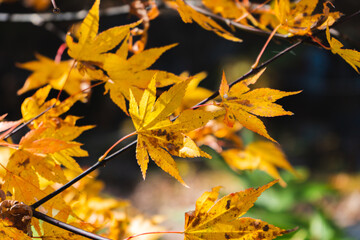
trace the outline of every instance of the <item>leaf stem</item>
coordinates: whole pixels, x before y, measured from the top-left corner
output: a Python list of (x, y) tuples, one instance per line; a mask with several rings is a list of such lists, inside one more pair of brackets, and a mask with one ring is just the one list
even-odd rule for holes
[(269, 43), (281, 25), (280, 23), (279, 25), (275, 27), (269, 36), (267, 40), (259, 54), (258, 57), (257, 56), (255, 63), (250, 67), (253, 69), (257, 67), (259, 63), (260, 59)]
[(67, 47), (66, 43), (62, 43), (58, 49), (57, 52), (56, 56), (54, 61), (57, 63), (60, 63), (61, 61), (61, 60), (63, 53)]
[(145, 235), (156, 234), (164, 234), (168, 233), (175, 234), (184, 234), (184, 232), (176, 231), (157, 231), (153, 232), (148, 232), (142, 233), (135, 235), (129, 237), (123, 240), (130, 240), (130, 239)]
[(71, 72), (75, 66), (75, 65), (77, 61), (78, 60), (74, 60), (70, 68), (64, 83), (57, 96), (56, 100), (58, 101), (60, 98), (60, 96), (64, 88), (64, 87), (68, 81), (68, 80), (70, 77)]
[(38, 219), (42, 220), (48, 223), (66, 230), (76, 234), (79, 235), (86, 237), (90, 239), (97, 240), (109, 240), (109, 238), (102, 237), (97, 235), (93, 233), (88, 232), (73, 226), (60, 221), (48, 216), (47, 215), (40, 212), (34, 210), (33, 212), (33, 216)]
[(125, 136), (120, 139), (109, 148), (98, 160), (99, 161), (103, 161), (112, 149), (119, 144), (119, 143), (128, 138), (135, 135), (136, 134), (137, 134), (136, 130), (135, 132), (133, 132)]

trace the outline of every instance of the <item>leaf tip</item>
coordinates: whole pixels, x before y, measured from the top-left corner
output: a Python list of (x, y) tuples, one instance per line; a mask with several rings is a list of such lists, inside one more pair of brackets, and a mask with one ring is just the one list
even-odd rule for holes
[(298, 230), (299, 228), (299, 226), (296, 226), (295, 228), (284, 230), (280, 233), (282, 234), (287, 234)]

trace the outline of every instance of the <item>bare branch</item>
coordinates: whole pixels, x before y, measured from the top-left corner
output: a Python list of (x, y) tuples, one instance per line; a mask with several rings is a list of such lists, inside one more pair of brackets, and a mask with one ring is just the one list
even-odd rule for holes
[(35, 210), (33, 210), (33, 217), (37, 218), (46, 222), (53, 225), (71, 232), (88, 238), (90, 239), (99, 240), (109, 240), (109, 238), (102, 237), (98, 235), (91, 233), (75, 227), (71, 225), (65, 223), (55, 219), (44, 214)]
[[(31, 14), (23, 13), (0, 13), (0, 22), (29, 22), (35, 25), (41, 25), (47, 22), (55, 22), (74, 21), (81, 20), (85, 18), (89, 10), (82, 10), (75, 12), (64, 12), (59, 14), (49, 13), (29, 13)], [(107, 8), (100, 11), (100, 15), (107, 16), (112, 16), (129, 13), (129, 5), (122, 5), (124, 6), (119, 6)]]

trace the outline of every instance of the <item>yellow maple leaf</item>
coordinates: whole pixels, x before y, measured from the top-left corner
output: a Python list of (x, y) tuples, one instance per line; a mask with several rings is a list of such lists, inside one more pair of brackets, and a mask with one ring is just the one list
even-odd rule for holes
[(17, 64), (18, 67), (29, 70), (33, 72), (27, 79), (23, 87), (19, 91), (18, 89), (18, 94), (22, 94), (30, 90), (41, 87), (44, 85), (49, 84), (53, 88), (59, 90), (63, 89), (70, 95), (78, 93), (85, 88), (89, 86), (90, 82), (90, 79), (81, 75), (77, 69), (71, 69), (73, 64), (73, 60), (57, 62), (40, 54), (36, 54), (37, 61), (32, 61), (24, 63)]
[(224, 121), (231, 127), (234, 123), (236, 118), (244, 127), (261, 135), (275, 142), (277, 142), (269, 136), (262, 121), (254, 115), (265, 117), (272, 117), (286, 115), (291, 115), (294, 113), (283, 110), (282, 106), (274, 103), (277, 100), (286, 96), (297, 94), (301, 91), (293, 92), (288, 92), (267, 88), (259, 88), (251, 91), (247, 85), (254, 84), (265, 70), (264, 68), (263, 70), (253, 76), (241, 81), (233, 86), (230, 90), (224, 73), (223, 76), (219, 92), (222, 99), (222, 103), (218, 104), (226, 109), (226, 113)]
[(259, 24), (257, 20), (251, 15), (249, 7), (251, 5), (237, 1), (229, 0), (202, 0), (202, 3), (209, 9), (216, 14), (220, 14), (225, 18), (230, 19), (234, 19), (234, 21), (238, 22), (245, 26), (250, 27), (250, 26), (248, 22), (249, 20), (254, 26), (258, 26)]
[(343, 44), (335, 38), (331, 37), (330, 32), (328, 27), (327, 26), (326, 33), (327, 41), (328, 41), (330, 45), (331, 51), (333, 54), (337, 54), (343, 58), (350, 66), (354, 68), (357, 73), (359, 73), (358, 67), (359, 69), (360, 67), (360, 52), (350, 49), (343, 49)]
[(245, 15), (245, 9), (242, 5), (230, 0), (202, 0), (202, 3), (213, 12), (217, 14), (221, 14), (222, 16), (226, 18), (235, 19), (241, 17), (244, 13)]
[(263, 14), (260, 18), (260, 22), (264, 25), (270, 25), (275, 29), (280, 23), (280, 27), (277, 31), (282, 34), (287, 34), (288, 36), (299, 35), (306, 35), (311, 34), (314, 29), (324, 29), (327, 25), (331, 25), (341, 16), (340, 12), (330, 12), (326, 5), (325, 5), (323, 9), (323, 13), (313, 14), (318, 2), (317, 0), (301, 0), (293, 4), (288, 0), (275, 0), (273, 5), (273, 11), (269, 11)]
[[(21, 175), (19, 175), (15, 172), (12, 172), (12, 170), (16, 170), (14, 167), (11, 171), (1, 163), (0, 166), (5, 169), (6, 173), (5, 175), (1, 176), (2, 185), (2, 189), (10, 196), (12, 200), (23, 202), (29, 205), (36, 202), (38, 200), (53, 192), (56, 189), (49, 187), (44, 188), (46, 189), (41, 189), (37, 184), (36, 186), (30, 177), (34, 177), (26, 171), (22, 171)], [(76, 217), (72, 212), (69, 206), (64, 202), (63, 198), (60, 195), (53, 198), (52, 200), (45, 203), (41, 206), (41, 211), (45, 211), (48, 215), (54, 217), (55, 215), (57, 219), (61, 221), (66, 222), (69, 216)], [(38, 219), (32, 218), (32, 225), (38, 234), (41, 234), (41, 229), (40, 224)]]
[(258, 169), (267, 172), (271, 176), (276, 179), (280, 179), (280, 185), (284, 187), (287, 186), (285, 182), (281, 177), (277, 169), (277, 168), (282, 168), (293, 173), (294, 175), (298, 175), (296, 172), (287, 160), (285, 155), (277, 145), (271, 142), (263, 141), (258, 141), (250, 144), (243, 150), (235, 149), (230, 149), (222, 152), (221, 154), (226, 162), (230, 165), (229, 166), (236, 170), (253, 170)]
[(66, 38), (66, 43), (69, 49), (68, 52), (69, 55), (76, 60), (80, 61), (97, 62), (102, 62), (104, 59), (103, 53), (105, 53), (114, 48), (129, 34), (131, 28), (137, 26), (141, 21), (132, 24), (121, 26), (114, 27), (102, 32), (103, 33), (98, 34), (99, 26), (99, 10), (100, 0), (96, 0), (92, 7), (80, 26), (79, 31), (79, 38), (77, 42), (75, 42), (72, 36), (69, 33)]
[(218, 119), (214, 119), (209, 121), (205, 126), (190, 132), (188, 135), (200, 146), (202, 145), (206, 145), (210, 147), (219, 153), (223, 152), (223, 147), (230, 145), (231, 147), (242, 148), (243, 144), (242, 138), (239, 136), (238, 132), (243, 126), (237, 121), (233, 127), (227, 126), (222, 120)]
[[(47, 101), (46, 100), (51, 89), (50, 84), (44, 87), (37, 90), (33, 95), (29, 97), (24, 100), (21, 106), (21, 110), (24, 122), (36, 117), (38, 119), (33, 120), (30, 126), (38, 126), (42, 122), (51, 121), (55, 120), (52, 118), (58, 118), (62, 114), (68, 111), (76, 102), (80, 100), (84, 97), (83, 93), (73, 95), (61, 102), (54, 98)], [(39, 116), (42, 113), (44, 113), (43, 115)], [(45, 113), (43, 111), (47, 110)]]
[(140, 166), (144, 178), (145, 178), (149, 160), (149, 155), (154, 162), (161, 168), (183, 184), (185, 184), (180, 175), (175, 162), (171, 155), (182, 157), (199, 157), (201, 156), (210, 158), (210, 156), (199, 149), (192, 139), (185, 135), (188, 132), (204, 125), (210, 120), (220, 115), (222, 111), (212, 112), (199, 109), (195, 110), (185, 110), (175, 121), (171, 121), (169, 117), (179, 106), (185, 94), (187, 86), (191, 79), (186, 80), (175, 85), (165, 92), (156, 100), (156, 74), (149, 84), (138, 104), (130, 89), (130, 105), (129, 112), (138, 135), (136, 154), (137, 161)]
[(0, 235), (0, 239), (5, 240), (11, 240), (18, 239), (27, 240), (31, 240), (34, 238), (32, 238), (22, 231), (14, 227), (12, 227), (12, 223), (4, 219), (1, 219), (0, 224), (0, 230), (1, 228)]
[(242, 40), (234, 36), (234, 35), (227, 31), (218, 24), (215, 21), (208, 17), (198, 12), (188, 5), (182, 0), (178, 0), (174, 1), (168, 1), (170, 5), (171, 6), (175, 8), (179, 13), (182, 19), (185, 23), (191, 23), (194, 21), (200, 25), (200, 26), (206, 30), (211, 31), (212, 31), (218, 35), (228, 40), (229, 40), (237, 42), (242, 42)]
[(185, 215), (185, 240), (191, 240), (213, 239), (222, 240), (230, 239), (255, 240), (269, 240), (290, 232), (291, 230), (285, 230), (272, 225), (260, 220), (247, 217), (239, 218), (243, 215), (252, 207), (254, 203), (263, 191), (275, 184), (279, 180), (275, 180), (256, 189), (251, 188), (238, 192), (227, 195), (215, 202), (218, 197), (220, 187), (213, 188), (211, 192), (205, 192), (196, 202), (196, 206), (195, 211), (187, 212)]
[(116, 103), (126, 114), (127, 112), (125, 99), (130, 100), (129, 89), (131, 89), (136, 99), (139, 100), (144, 90), (149, 83), (152, 77), (156, 72), (157, 78), (156, 87), (162, 87), (167, 86), (175, 83), (181, 81), (181, 78), (171, 73), (158, 70), (147, 70), (163, 53), (176, 45), (176, 44), (155, 48), (148, 49), (134, 55), (127, 59), (127, 49), (125, 52), (123, 45), (128, 45), (125, 40), (122, 45), (116, 53), (117, 54), (106, 54), (106, 58), (103, 67), (109, 76), (111, 80), (105, 84), (105, 89), (110, 92), (110, 96), (114, 103)]

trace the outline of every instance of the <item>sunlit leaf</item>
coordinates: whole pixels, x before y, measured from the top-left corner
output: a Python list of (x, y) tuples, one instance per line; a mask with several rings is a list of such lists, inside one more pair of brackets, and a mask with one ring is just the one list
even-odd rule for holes
[(292, 115), (292, 113), (283, 109), (281, 105), (274, 103), (277, 100), (286, 96), (297, 94), (300, 92), (287, 92), (266, 88), (260, 88), (250, 91), (249, 85), (255, 83), (264, 71), (265, 69), (255, 75), (237, 83), (229, 90), (229, 88), (224, 73), (223, 75), (222, 82), (219, 90), (222, 101), (219, 106), (226, 108), (226, 113), (224, 121), (231, 127), (237, 119), (244, 127), (261, 135), (273, 141), (276, 141), (269, 136), (264, 125), (260, 119), (255, 116), (268, 117), (272, 117), (286, 115)]
[(359, 73), (358, 67), (359, 69), (360, 67), (360, 52), (350, 49), (344, 49), (342, 43), (336, 39), (330, 36), (330, 32), (328, 26), (326, 30), (327, 41), (329, 42), (331, 50), (333, 54), (337, 54), (343, 58), (350, 66), (354, 68), (357, 73)]
[(190, 131), (200, 127), (206, 124), (210, 120), (221, 114), (219, 111), (215, 112), (211, 112), (199, 109), (197, 110), (185, 110), (175, 121), (171, 121), (169, 117), (179, 106), (185, 94), (190, 79), (186, 80), (175, 85), (166, 92), (164, 92), (156, 101), (156, 74), (143, 94), (139, 105), (130, 90), (130, 107), (129, 111), (138, 135), (137, 148), (136, 156), (145, 179), (150, 154), (151, 159), (161, 168), (183, 184), (185, 184), (180, 175), (175, 162), (171, 155), (182, 157), (211, 157), (199, 149), (197, 145), (188, 137), (185, 134)]
[(252, 207), (254, 203), (264, 190), (270, 187), (278, 181), (276, 180), (256, 189), (251, 188), (238, 192), (227, 195), (215, 202), (218, 196), (219, 187), (215, 188), (210, 192), (205, 192), (197, 201), (195, 211), (187, 212), (185, 216), (185, 230), (184, 232), (186, 240), (217, 239), (259, 240), (272, 239), (292, 231), (284, 230), (260, 220), (246, 217), (240, 218), (243, 215)]
[(277, 169), (278, 168), (282, 168), (293, 173), (293, 174), (298, 175), (293, 168), (287, 160), (285, 155), (277, 145), (271, 142), (263, 141), (258, 141), (249, 144), (244, 150), (236, 149), (232, 149), (224, 151), (221, 153), (225, 160), (233, 169), (238, 170), (253, 170), (258, 169), (267, 172), (271, 176), (276, 179), (280, 179), (280, 183), (282, 186), (286, 186), (285, 182), (281, 177)]

